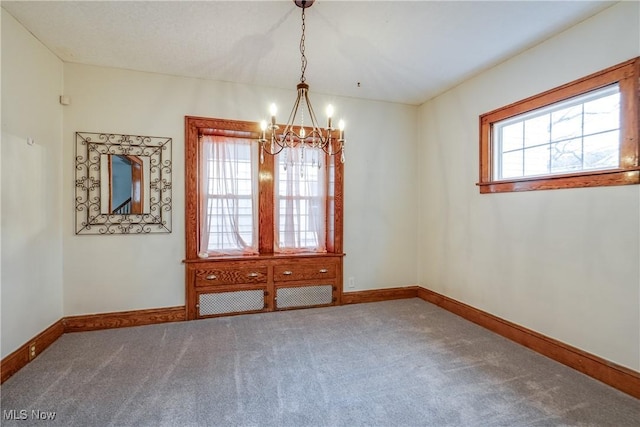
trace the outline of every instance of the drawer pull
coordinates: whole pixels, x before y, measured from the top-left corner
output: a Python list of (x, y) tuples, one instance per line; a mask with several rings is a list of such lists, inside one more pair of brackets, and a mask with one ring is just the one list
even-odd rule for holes
[(259, 276), (259, 274), (255, 272), (252, 272), (247, 275), (247, 276), (251, 278), (254, 278)]
[(323, 268), (319, 270), (319, 273), (328, 273), (328, 269), (324, 268)]
[(204, 278), (207, 280), (217, 280), (217, 276), (213, 274), (209, 275), (208, 275)]
[(291, 275), (293, 274), (292, 271), (287, 271), (289, 270), (285, 271), (284, 270), (283, 275), (288, 275), (286, 276)]

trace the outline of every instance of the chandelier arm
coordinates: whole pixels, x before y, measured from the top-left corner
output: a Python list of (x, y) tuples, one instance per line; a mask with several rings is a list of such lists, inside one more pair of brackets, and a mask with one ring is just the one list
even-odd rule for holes
[[(322, 128), (318, 124), (316, 116), (309, 98), (307, 90), (304, 93), (304, 100), (307, 106), (308, 111), (312, 122), (313, 131), (318, 133), (320, 137), (320, 141), (322, 146), (326, 145), (327, 141), (327, 137), (322, 134)], [(330, 129), (328, 132), (330, 133)]]
[(344, 143), (343, 141), (339, 141), (338, 147), (339, 148), (330, 150), (328, 144), (318, 147), (323, 150), (323, 152), (331, 156), (334, 156), (340, 154), (344, 151)]
[(261, 142), (262, 146), (261, 147), (264, 151), (265, 153), (269, 155), (274, 156), (280, 153), (285, 147), (285, 146), (278, 144), (273, 145), (277, 148), (272, 151), (271, 150), (269, 146), (266, 142)]
[(282, 144), (285, 145), (286, 143), (286, 135), (290, 133), (298, 137), (300, 136), (295, 132), (294, 128), (294, 124), (295, 118), (297, 114), (302, 96), (301, 94), (304, 90), (299, 87), (297, 96), (289, 117), (286, 123), (286, 125), (282, 135)]

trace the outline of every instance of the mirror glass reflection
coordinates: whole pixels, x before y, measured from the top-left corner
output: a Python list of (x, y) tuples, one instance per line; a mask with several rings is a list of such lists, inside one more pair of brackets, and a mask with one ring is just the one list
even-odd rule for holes
[(150, 160), (149, 156), (102, 154), (101, 159), (101, 182), (109, 184), (101, 186), (101, 213), (120, 215), (149, 213), (149, 193), (144, 191), (149, 182), (149, 174)]

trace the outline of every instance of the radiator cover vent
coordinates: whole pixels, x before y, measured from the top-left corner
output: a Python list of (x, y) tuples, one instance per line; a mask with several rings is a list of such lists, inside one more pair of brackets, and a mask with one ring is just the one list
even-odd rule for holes
[(310, 286), (288, 287), (281, 287), (276, 289), (276, 309), (324, 305), (333, 303), (333, 285), (312, 285)]
[(199, 316), (223, 314), (250, 311), (254, 311), (263, 310), (265, 306), (264, 292), (261, 288), (257, 290), (248, 290), (228, 292), (205, 293), (199, 294)]

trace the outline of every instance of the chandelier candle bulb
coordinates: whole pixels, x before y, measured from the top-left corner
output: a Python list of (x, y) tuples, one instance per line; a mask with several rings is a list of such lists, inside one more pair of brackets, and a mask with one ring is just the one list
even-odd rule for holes
[(276, 120), (277, 108), (276, 104), (272, 103), (270, 107), (271, 120), (271, 124), (274, 125), (276, 124)]
[(340, 136), (340, 140), (344, 140), (344, 132), (345, 124), (344, 120), (340, 120), (339, 123)]
[(265, 140), (266, 139), (266, 135), (265, 133), (267, 126), (267, 124), (265, 120), (262, 120), (260, 123), (261, 133), (261, 140)]
[(329, 118), (331, 118), (333, 116), (334, 112), (334, 107), (330, 104), (329, 104), (326, 109), (326, 113)]

